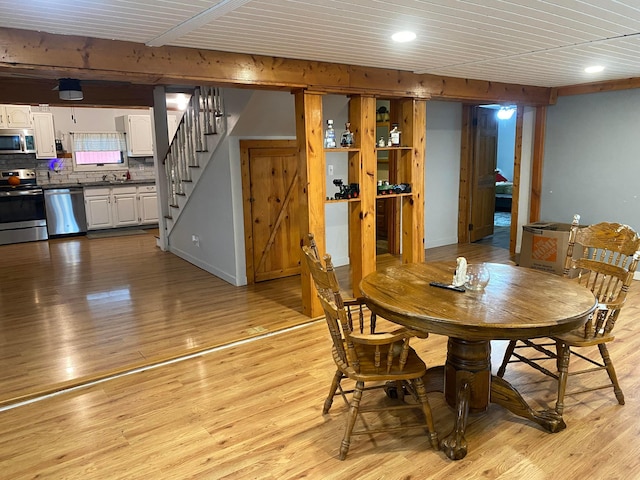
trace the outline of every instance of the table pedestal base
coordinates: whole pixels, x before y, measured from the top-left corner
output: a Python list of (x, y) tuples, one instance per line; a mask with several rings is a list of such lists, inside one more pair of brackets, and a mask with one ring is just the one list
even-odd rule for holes
[(553, 434), (567, 427), (561, 416), (554, 410), (534, 411), (512, 385), (502, 378), (491, 375), (490, 352), (490, 341), (470, 341), (462, 339), (450, 338), (448, 344), (447, 365), (428, 369), (424, 378), (424, 382), (428, 392), (444, 392), (446, 401), (456, 410), (456, 419), (453, 431), (441, 441), (441, 448), (450, 459), (455, 460), (464, 458), (467, 452), (467, 442), (464, 435), (466, 429), (468, 413), (480, 413), (487, 409), (489, 402), (499, 404), (514, 414), (529, 419)]

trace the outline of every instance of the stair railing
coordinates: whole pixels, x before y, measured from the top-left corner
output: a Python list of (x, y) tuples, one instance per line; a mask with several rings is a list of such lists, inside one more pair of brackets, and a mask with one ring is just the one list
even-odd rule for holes
[(164, 160), (165, 171), (168, 184), (169, 209), (178, 207), (178, 196), (185, 196), (185, 183), (192, 182), (191, 170), (200, 166), (198, 152), (207, 152), (206, 136), (221, 133), (225, 127), (223, 99), (219, 88), (204, 86), (195, 88), (171, 143), (167, 154)]

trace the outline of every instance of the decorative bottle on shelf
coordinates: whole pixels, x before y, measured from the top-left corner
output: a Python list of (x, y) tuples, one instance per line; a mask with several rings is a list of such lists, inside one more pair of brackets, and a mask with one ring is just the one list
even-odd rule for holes
[(341, 139), (341, 146), (344, 147), (352, 147), (354, 143), (354, 139), (353, 134), (350, 130), (350, 122), (346, 122), (348, 123), (345, 123), (345, 130), (342, 134)]
[(398, 124), (393, 122), (392, 127), (392, 128), (389, 135), (390, 143), (391, 146), (400, 146), (400, 131), (398, 128)]
[(336, 144), (335, 131), (333, 127), (333, 120), (329, 119), (327, 122), (327, 127), (325, 131), (324, 148), (335, 148)]

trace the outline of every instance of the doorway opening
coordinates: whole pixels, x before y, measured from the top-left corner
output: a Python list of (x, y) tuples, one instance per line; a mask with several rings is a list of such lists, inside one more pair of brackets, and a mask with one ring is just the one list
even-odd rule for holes
[(516, 133), (516, 108), (496, 105), (479, 106), (479, 110), (486, 112), (493, 117), (491, 136), (495, 135), (495, 139), (491, 149), (485, 149), (484, 154), (493, 156), (493, 170), (495, 175), (493, 211), (493, 227), (492, 232), (479, 239), (474, 243), (487, 244), (507, 249), (510, 247), (513, 189)]

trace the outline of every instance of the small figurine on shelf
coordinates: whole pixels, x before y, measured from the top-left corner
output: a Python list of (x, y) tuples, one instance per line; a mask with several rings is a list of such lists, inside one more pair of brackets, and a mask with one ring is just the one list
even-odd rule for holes
[(384, 137), (381, 136), (379, 140), (378, 141), (378, 147), (385, 147), (385, 142)]
[(354, 138), (353, 134), (350, 130), (350, 122), (346, 122), (348, 123), (345, 123), (345, 130), (342, 134), (341, 139), (341, 146), (344, 147), (352, 147), (354, 144)]
[(376, 121), (379, 122), (385, 122), (389, 121), (389, 111), (388, 113), (386, 106), (382, 106), (377, 109), (376, 114)]
[(334, 179), (333, 182), (340, 190), (334, 197), (336, 200), (341, 199), (348, 199), (357, 198), (359, 195), (359, 184), (355, 183), (350, 183), (348, 186), (344, 184), (342, 179)]
[(335, 131), (333, 127), (333, 120), (329, 119), (327, 122), (327, 127), (325, 131), (324, 148), (334, 148), (338, 145), (336, 145)]
[(390, 132), (389, 137), (390, 146), (400, 146), (400, 131), (398, 128), (398, 124), (393, 122), (392, 127), (392, 128)]
[(391, 184), (387, 181), (378, 181), (377, 188), (377, 195), (400, 194), (407, 193), (411, 193), (411, 185), (407, 183)]
[(385, 195), (391, 193), (392, 191), (393, 186), (389, 184), (389, 182), (385, 180), (386, 181), (379, 181), (377, 187), (377, 194), (380, 195)]
[(406, 183), (400, 183), (402, 184), (397, 184), (393, 186), (393, 193), (399, 194), (406, 193), (411, 193), (411, 188), (410, 184)]

